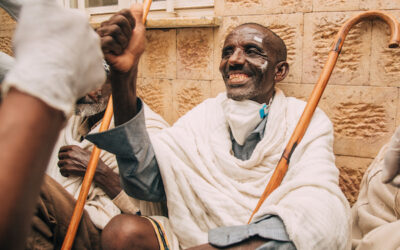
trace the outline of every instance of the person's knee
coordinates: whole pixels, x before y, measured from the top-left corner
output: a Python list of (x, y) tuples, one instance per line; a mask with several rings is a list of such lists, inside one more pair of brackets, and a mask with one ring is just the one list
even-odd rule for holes
[(111, 249), (159, 249), (157, 238), (154, 231), (153, 227), (150, 222), (146, 219), (140, 216), (132, 215), (121, 214), (121, 215), (116, 216), (107, 224), (102, 233), (102, 246), (104, 250)]

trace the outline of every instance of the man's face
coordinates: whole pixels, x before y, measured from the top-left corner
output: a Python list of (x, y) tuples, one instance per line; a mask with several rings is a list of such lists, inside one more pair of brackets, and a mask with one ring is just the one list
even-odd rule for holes
[(111, 91), (111, 85), (106, 83), (107, 84), (103, 84), (101, 88), (97, 90), (93, 91), (89, 93), (85, 96), (81, 98), (77, 101), (75, 110), (75, 114), (85, 117), (87, 117), (95, 115), (105, 110), (107, 106), (109, 95), (110, 97)]
[(247, 99), (256, 101), (260, 103), (267, 102), (274, 90), (274, 70), (276, 62), (276, 58), (275, 54), (270, 52), (268, 45), (264, 40), (264, 37), (271, 34), (266, 34), (262, 29), (249, 25), (245, 25), (236, 29), (226, 38), (222, 52), (222, 57), (219, 69), (224, 80), (228, 97), (238, 101)]

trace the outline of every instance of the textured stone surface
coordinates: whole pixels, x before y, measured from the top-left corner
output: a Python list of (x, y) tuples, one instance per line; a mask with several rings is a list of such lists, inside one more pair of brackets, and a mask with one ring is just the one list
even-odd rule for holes
[(174, 110), (173, 119), (173, 123), (180, 117), (207, 98), (211, 95), (210, 81), (205, 81), (183, 80), (176, 80), (173, 84), (173, 112)]
[(0, 51), (1, 51), (8, 54), (9, 55), (13, 55), (12, 49), (12, 45), (11, 40), (12, 42), (12, 37), (16, 24), (16, 22), (9, 16), (7, 12), (5, 12), (1, 7), (0, 10)]
[(336, 156), (336, 165), (340, 171), (339, 184), (340, 187), (349, 201), (351, 205), (356, 201), (358, 196), (360, 184), (364, 173), (370, 164), (373, 160), (373, 158), (363, 158), (343, 156)]
[(225, 17), (222, 25), (214, 37), (216, 37), (214, 45), (215, 46), (214, 69), (214, 79), (221, 79), (221, 77), (218, 68), (221, 58), (221, 52), (225, 38), (235, 27), (242, 23), (251, 22), (259, 23), (268, 27), (283, 39), (287, 47), (288, 55), (288, 62), (290, 67), (289, 74), (285, 80), (287, 82), (300, 83), (301, 79), (302, 59), (303, 20), (303, 16), (300, 14), (283, 14), (281, 15), (271, 15), (249, 16), (229, 17)]
[(389, 9), (400, 9), (400, 1), (396, 0), (360, 0), (360, 9), (367, 10), (384, 9), (388, 10)]
[(273, 0), (275, 1), (267, 0), (215, 0), (215, 6), (216, 14), (220, 16), (238, 16), (242, 15), (265, 14), (279, 14), (284, 13), (307, 12), (312, 12), (312, 0)]
[[(318, 79), (322, 68), (325, 64), (328, 57), (328, 53), (336, 35), (341, 25), (356, 13), (328, 12), (326, 13), (319, 13), (305, 14), (304, 23), (304, 39), (303, 43), (307, 46), (304, 50), (303, 55), (303, 75), (302, 82), (309, 83), (315, 83)], [(369, 83), (370, 48), (371, 32), (371, 26), (370, 22), (362, 22), (351, 29), (345, 40), (341, 53), (330, 80), (330, 84), (361, 85), (368, 85)]]
[(194, 29), (190, 28), (191, 29), (180, 29), (177, 33), (177, 78), (180, 79), (199, 79), (210, 80), (212, 79), (213, 59), (213, 28), (198, 28)]
[(173, 79), (176, 78), (176, 29), (159, 30), (147, 30), (146, 35), (147, 43), (145, 52), (142, 57), (142, 64), (140, 69), (144, 77), (163, 78)]
[(317, 12), (320, 11), (341, 11), (358, 10), (359, 8), (360, 0), (313, 0), (313, 11)]
[[(393, 86), (400, 87), (400, 48), (392, 49), (388, 48), (390, 33), (388, 25), (382, 21), (378, 20), (373, 21), (372, 37), (371, 64), (371, 72), (370, 70), (371, 85), (386, 86)], [(396, 16), (400, 15), (398, 11)]]
[(310, 12), (312, 11), (313, 5), (312, 0), (273, 0), (275, 1), (267, 0), (263, 0), (263, 12), (264, 14), (277, 13), (293, 13)]
[(262, 13), (263, 7), (263, 5), (262, 0), (215, 0), (215, 11), (216, 15), (223, 16), (228, 16), (232, 15), (235, 16), (239, 15), (258, 14)]
[[(334, 148), (335, 154), (351, 156), (357, 156), (371, 158), (375, 157), (380, 148), (389, 139), (395, 128), (395, 118), (398, 95), (396, 88), (349, 86), (331, 85), (326, 87), (319, 105), (319, 106), (329, 117), (333, 123), (335, 135)], [(312, 89), (315, 86), (307, 84), (279, 84), (287, 95), (298, 97), (301, 99), (308, 99)]]
[(171, 109), (172, 97), (172, 80), (162, 79), (139, 78), (137, 84), (137, 93), (140, 98), (154, 111), (162, 116), (168, 123), (172, 124), (173, 120), (173, 113)]

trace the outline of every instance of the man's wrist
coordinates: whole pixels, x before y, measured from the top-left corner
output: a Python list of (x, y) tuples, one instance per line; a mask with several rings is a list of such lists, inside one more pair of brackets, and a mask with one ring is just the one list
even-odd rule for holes
[(119, 176), (110, 168), (105, 165), (101, 167), (99, 166), (98, 165), (99, 168), (94, 177), (94, 182), (112, 199), (113, 199), (121, 192), (122, 188), (120, 187)]

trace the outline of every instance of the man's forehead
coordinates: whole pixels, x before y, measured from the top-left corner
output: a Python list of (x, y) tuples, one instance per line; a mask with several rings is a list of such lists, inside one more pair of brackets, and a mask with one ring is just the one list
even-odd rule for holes
[(228, 35), (225, 40), (225, 43), (230, 42), (232, 42), (236, 40), (244, 39), (248, 40), (252, 40), (258, 43), (262, 43), (262, 42), (264, 38), (267, 34), (268, 33), (263, 30), (262, 30), (256, 26), (247, 25), (243, 25), (236, 28), (231, 32)]

